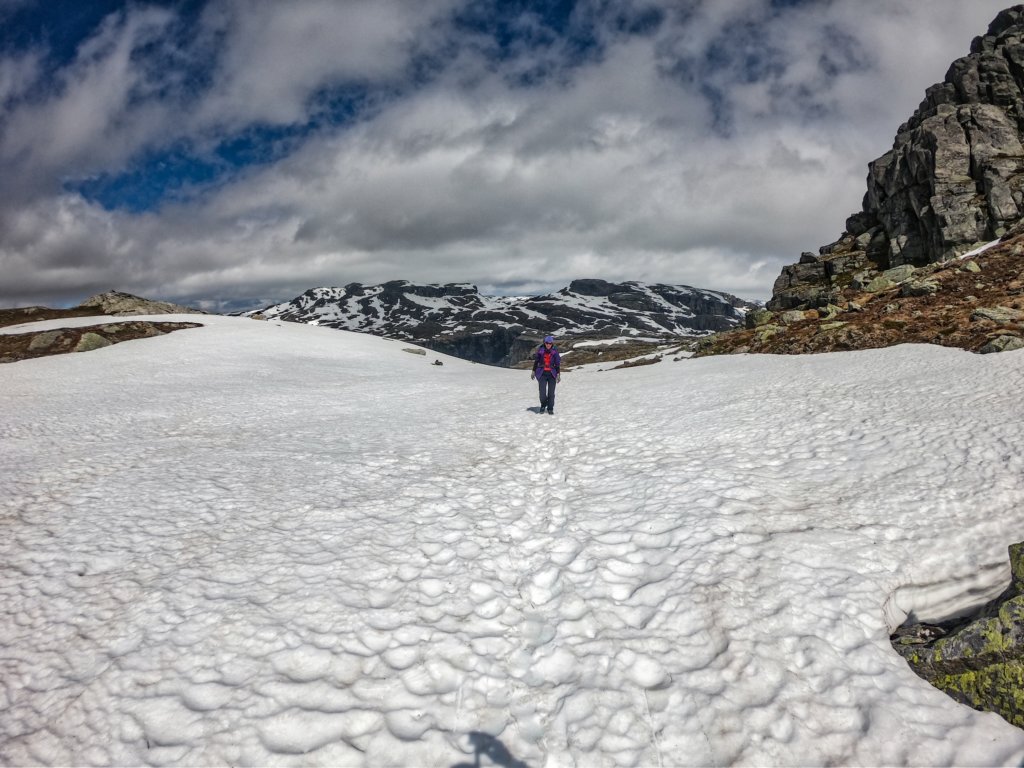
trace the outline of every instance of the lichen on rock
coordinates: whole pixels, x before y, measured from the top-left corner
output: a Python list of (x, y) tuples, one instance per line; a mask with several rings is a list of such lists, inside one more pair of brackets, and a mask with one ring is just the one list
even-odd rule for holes
[(976, 709), (995, 712), (1014, 725), (1024, 728), (1024, 542), (1010, 545), (1011, 583), (1007, 590), (972, 619), (940, 625), (917, 624), (901, 627), (893, 637), (893, 647), (905, 658), (916, 673), (957, 700)]
[(1006, 335), (1000, 335), (991, 340), (978, 351), (982, 354), (986, 354), (1011, 351), (1024, 349), (1024, 339), (1018, 336)]
[(113, 343), (103, 336), (92, 332), (86, 332), (81, 337), (74, 349), (75, 352), (80, 352), (91, 351), (111, 345)]

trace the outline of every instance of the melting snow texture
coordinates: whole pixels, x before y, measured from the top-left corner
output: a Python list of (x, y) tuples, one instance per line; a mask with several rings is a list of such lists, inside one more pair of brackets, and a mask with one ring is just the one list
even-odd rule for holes
[(0, 554), (1, 764), (297, 765), (488, 765), (495, 756), (508, 765), (1020, 764), (1024, 734), (995, 716), (962, 707), (918, 678), (889, 647), (888, 631), (907, 614), (939, 611), (939, 600), (979, 603), (1008, 583), (1005, 547), (1024, 530), (1024, 352), (985, 356), (923, 346), (810, 357), (728, 357), (564, 376), (555, 417), (534, 415), (535, 390), (526, 373), (447, 360), (441, 368), (400, 350), (408, 345), (334, 330), (203, 316), (204, 328), (90, 352), (0, 366)]

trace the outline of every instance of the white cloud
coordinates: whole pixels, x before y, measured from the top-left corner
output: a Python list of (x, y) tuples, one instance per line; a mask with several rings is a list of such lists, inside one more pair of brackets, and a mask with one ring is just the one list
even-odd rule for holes
[(211, 63), (216, 80), (212, 89), (203, 99), (194, 118), (197, 126), (244, 126), (252, 122), (280, 123), (303, 122), (310, 108), (309, 99), (319, 88), (338, 82), (352, 81), (363, 83), (398, 81), (405, 76), (411, 50), (430, 45), (431, 25), (454, 5), (448, 0), (436, 0), (426, 3), (407, 0), (306, 0), (284, 3), (262, 3), (249, 0), (228, 0), (216, 5), (203, 16), (203, 34), (209, 37), (205, 50), (218, 49)]
[[(5, 197), (26, 197), (41, 191), (52, 191), (66, 176), (83, 175), (107, 168), (117, 169), (169, 121), (173, 111), (152, 101), (135, 104), (137, 90), (145, 87), (146, 71), (132, 58), (140, 48), (156, 41), (171, 20), (170, 14), (153, 8), (109, 17), (97, 33), (81, 47), (75, 60), (46, 85), (45, 94), (16, 104), (1, 116), (0, 157), (6, 175), (0, 186)], [(40, 79), (32, 64), (23, 64), (22, 78)], [(11, 75), (23, 92), (28, 81)]]
[(22, 96), (37, 83), (40, 73), (40, 56), (34, 52), (23, 54), (0, 57), (0, 111), (10, 101)]
[[(678, 282), (766, 298), (782, 265), (836, 238), (863, 195), (867, 163), (888, 149), (896, 129), (1001, 8), (1001, 2), (908, 4), (885, 0), (804, 4), (772, 16), (767, 0), (717, 2), (666, 4), (665, 23), (650, 37), (626, 36), (604, 14), (604, 51), (527, 88), (515, 83), (534, 63), (526, 55), (499, 63), (477, 43), (453, 49), (439, 75), (342, 130), (314, 135), (296, 152), (188, 203), (145, 215), (103, 212), (68, 193), (0, 211), (0, 222), (19, 220), (0, 240), (0, 302), (74, 296), (110, 286), (168, 298), (283, 299), (314, 285), (388, 280), (468, 281), (505, 290), (550, 290), (580, 277)], [(400, 82), (415, 50), (440, 49), (448, 5), (388, 2), (273, 4), (226, 2), (204, 16), (193, 54), (221, 40), (212, 86), (182, 118), (185, 134), (202, 140), (216, 127), (305, 120), (313, 93), (328, 84), (350, 80)], [(169, 104), (151, 99), (133, 105), (127, 94), (148, 82), (131, 65), (133, 50), (166, 20), (130, 14), (107, 25), (67, 72), (53, 98), (12, 113), (3, 163), (51, 173), (117, 164), (138, 147), (166, 136)], [(729, 123), (717, 132), (706, 92), (716, 87)], [(536, 53), (547, 68), (565, 53), (556, 46)], [(720, 47), (708, 68), (707, 47), (715, 39)], [(61, 265), (82, 253), (80, 272)], [(835, 71), (823, 72), (823, 56), (837, 63)], [(754, 68), (749, 55), (769, 64)]]

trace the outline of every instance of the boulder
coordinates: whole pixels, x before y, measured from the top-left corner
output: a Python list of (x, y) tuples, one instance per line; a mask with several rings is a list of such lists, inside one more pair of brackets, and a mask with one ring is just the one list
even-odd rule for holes
[(763, 308), (757, 308), (748, 312), (745, 317), (745, 327), (748, 329), (753, 329), (770, 323), (774, 316), (772, 312)]
[(865, 292), (875, 293), (893, 288), (910, 279), (916, 271), (914, 267), (907, 265), (903, 265), (898, 267), (886, 270), (872, 279), (864, 288)]
[(905, 283), (901, 286), (900, 296), (905, 297), (916, 297), (932, 295), (940, 290), (940, 285), (932, 280), (923, 280), (921, 281), (913, 280)]
[(38, 333), (34, 336), (28, 346), (29, 352), (40, 352), (50, 348), (62, 335), (62, 331), (57, 330)]
[(1011, 583), (1007, 590), (972, 619), (940, 625), (915, 625), (900, 628), (893, 638), (894, 648), (905, 658), (916, 673), (957, 700), (977, 709), (996, 712), (1016, 726), (1024, 728), (1024, 543), (1014, 543), (1008, 548), (1011, 570)]
[(112, 345), (114, 343), (103, 336), (92, 332), (87, 332), (82, 335), (73, 351), (76, 352), (84, 352), (91, 351)]
[(1017, 336), (1005, 335), (1001, 335), (990, 341), (978, 351), (982, 354), (987, 354), (1024, 349), (1024, 338)]
[(987, 320), (1001, 324), (1006, 324), (1024, 321), (1024, 311), (1001, 306), (991, 307), (979, 308), (974, 311), (971, 316), (971, 320)]
[(863, 269), (868, 266), (870, 260), (867, 251), (863, 249), (859, 249), (842, 254), (838, 254), (824, 262), (826, 274), (829, 280), (834, 283), (848, 282), (854, 273)]
[(825, 262), (820, 261), (815, 263), (802, 263), (785, 267), (773, 286), (773, 297), (766, 305), (767, 309), (777, 312), (798, 308), (806, 308), (824, 306), (831, 298), (831, 284), (827, 274)]
[(771, 311), (783, 311), (794, 308), (807, 308), (824, 306), (834, 298), (831, 292), (827, 287), (817, 286), (797, 286), (790, 289), (775, 292), (772, 298), (766, 305)]
[(779, 325), (769, 324), (758, 328), (755, 335), (758, 341), (762, 343), (775, 336), (785, 331), (785, 329)]

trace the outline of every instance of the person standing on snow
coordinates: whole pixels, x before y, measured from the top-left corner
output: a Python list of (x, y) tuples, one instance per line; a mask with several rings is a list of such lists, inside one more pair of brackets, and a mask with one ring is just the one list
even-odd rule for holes
[(560, 381), (560, 353), (554, 345), (554, 339), (551, 335), (544, 337), (543, 343), (538, 349), (535, 355), (531, 376), (531, 380), (536, 379), (539, 385), (540, 407), (539, 413), (544, 413), (546, 408), (548, 414), (553, 414), (556, 384)]

